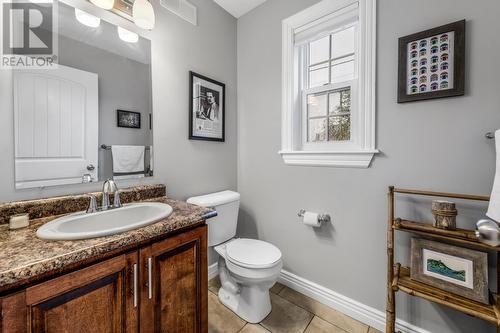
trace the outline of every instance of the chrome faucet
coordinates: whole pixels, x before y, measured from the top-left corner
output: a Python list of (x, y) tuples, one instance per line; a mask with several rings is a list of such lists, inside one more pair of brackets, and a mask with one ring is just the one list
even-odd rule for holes
[[(94, 213), (100, 211), (105, 211), (109, 209), (118, 208), (122, 207), (120, 196), (120, 192), (116, 184), (112, 179), (109, 179), (104, 182), (103, 186), (102, 195), (102, 203), (101, 207), (97, 207), (97, 198), (93, 195), (89, 195), (89, 205), (86, 212), (89, 213)], [(111, 206), (109, 196), (110, 194), (114, 194), (113, 204)]]
[[(102, 210), (106, 210), (110, 208), (118, 208), (122, 206), (120, 199), (120, 193), (116, 184), (112, 179), (109, 179), (104, 182), (103, 186), (102, 197)], [(113, 205), (110, 204), (109, 195), (110, 193), (115, 195), (114, 196), (114, 200)]]

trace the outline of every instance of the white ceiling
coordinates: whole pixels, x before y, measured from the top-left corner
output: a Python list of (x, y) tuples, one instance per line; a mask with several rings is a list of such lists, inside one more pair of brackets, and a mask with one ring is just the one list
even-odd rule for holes
[(235, 17), (238, 18), (266, 1), (267, 0), (213, 0), (218, 4)]

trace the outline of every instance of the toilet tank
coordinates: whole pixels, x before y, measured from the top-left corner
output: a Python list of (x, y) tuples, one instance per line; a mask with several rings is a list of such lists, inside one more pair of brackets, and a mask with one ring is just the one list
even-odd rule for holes
[(190, 198), (186, 202), (204, 207), (214, 208), (217, 212), (217, 216), (207, 220), (208, 228), (208, 246), (215, 246), (233, 238), (236, 234), (238, 216), (240, 199), (240, 194), (232, 191), (224, 191)]

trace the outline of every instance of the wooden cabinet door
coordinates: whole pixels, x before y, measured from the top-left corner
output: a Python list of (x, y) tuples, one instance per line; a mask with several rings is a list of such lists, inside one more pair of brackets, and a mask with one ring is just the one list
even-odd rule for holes
[[(26, 290), (26, 301), (28, 318), (27, 327), (27, 332), (36, 333), (42, 332), (59, 333), (82, 332), (105, 333), (128, 333), (137, 332), (138, 322), (138, 252), (120, 256), (32, 287)], [(134, 289), (136, 293), (134, 298)]]
[(0, 333), (27, 333), (27, 319), (26, 294), (24, 290), (15, 294), (0, 298)]
[(204, 226), (154, 244), (140, 251), (141, 279), (141, 290), (140, 329), (141, 333), (148, 333), (152, 332), (159, 333), (206, 333), (208, 329), (207, 318), (208, 314), (207, 305), (208, 280), (207, 271), (207, 230)]

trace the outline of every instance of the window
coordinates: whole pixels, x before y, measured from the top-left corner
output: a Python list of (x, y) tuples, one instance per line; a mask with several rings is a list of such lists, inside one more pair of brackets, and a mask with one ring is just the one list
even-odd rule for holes
[[(325, 0), (283, 21), (282, 148), (280, 152), (286, 164), (295, 165), (368, 167), (375, 153), (375, 109), (375, 0)], [(419, 63), (415, 59), (415, 67)]]
[(303, 129), (308, 133), (304, 137), (306, 143), (313, 143), (333, 141), (349, 141), (351, 137), (351, 92), (352, 82), (355, 77), (355, 50), (356, 30), (355, 26), (349, 26), (312, 42), (305, 44), (301, 51), (305, 53), (307, 77), (302, 97), (305, 104), (303, 117), (306, 123)]

